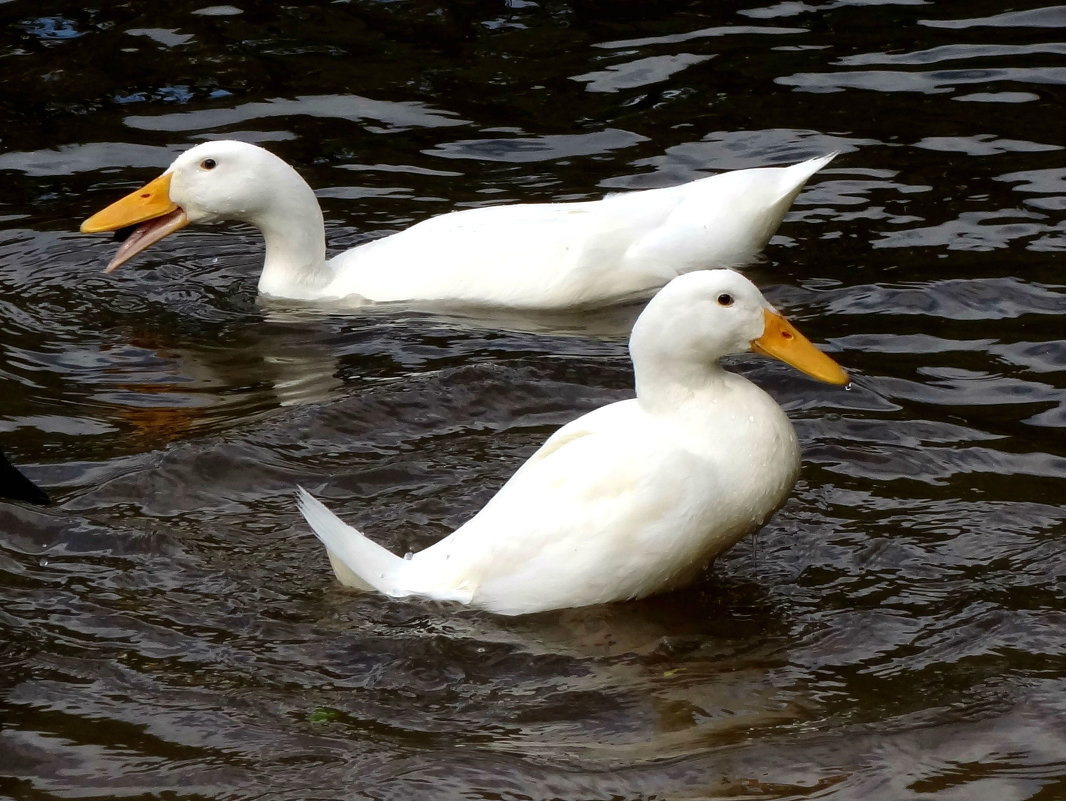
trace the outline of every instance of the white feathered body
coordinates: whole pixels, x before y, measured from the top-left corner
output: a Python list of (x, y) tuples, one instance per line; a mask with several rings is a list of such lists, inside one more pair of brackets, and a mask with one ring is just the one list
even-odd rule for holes
[(732, 267), (749, 263), (764, 248), (807, 179), (832, 159), (832, 155), (781, 168), (758, 168), (727, 172), (677, 186), (622, 193), (587, 202), (504, 205), (464, 210), (431, 218), (410, 228), (337, 255), (327, 263), (334, 276), (320, 291), (323, 297), (359, 296), (373, 301), (424, 300), (465, 302), (523, 308), (561, 308), (601, 303), (650, 292), (681, 273), (713, 267)]
[(119, 249), (107, 270), (113, 270), (146, 248), (188, 224), (233, 220), (248, 222), (262, 231), (266, 250), (258, 288), (263, 295), (286, 299), (354, 303), (399, 301), (482, 305), (528, 309), (560, 309), (611, 303), (650, 293), (680, 274), (699, 269), (740, 266), (752, 260), (768, 242), (805, 182), (835, 156), (831, 154), (790, 166), (736, 170), (671, 187), (627, 192), (585, 202), (501, 205), (446, 213), (326, 259), (324, 218), (314, 191), (288, 163), (266, 150), (242, 141), (204, 142), (179, 155), (163, 175), (90, 217), (82, 225), (83, 232), (103, 232), (138, 226)]
[(794, 431), (784, 412), (766, 393), (743, 378), (721, 371), (715, 382), (666, 414), (649, 414), (635, 398), (608, 405), (583, 416), (559, 429), (471, 520), (442, 541), (404, 560), (393, 557), (386, 569), (361, 580), (342, 564), (352, 559), (347, 547), (362, 536), (305, 494), (301, 505), (317, 534), (340, 559), (332, 559), (338, 579), (352, 587), (376, 589), (392, 596), (416, 595), (441, 600), (454, 600), (508, 615), (637, 598), (685, 585), (713, 558), (763, 523), (789, 494), (799, 468), (799, 450)]
[(788, 417), (769, 395), (741, 376), (725, 371), (718, 361), (725, 355), (753, 350), (782, 359), (813, 376), (841, 386), (849, 376), (771, 307), (752, 283), (732, 270), (695, 271), (675, 278), (652, 299), (636, 321), (630, 340), (636, 397), (599, 408), (560, 428), (521, 466), (480, 512), (443, 540), (408, 558), (398, 557), (343, 522), (301, 488), (298, 505), (316, 535), (325, 545), (340, 581), (395, 597), (415, 596), (460, 602), (503, 614), (519, 614), (638, 598), (679, 587), (692, 579), (713, 558), (763, 523), (786, 498), (799, 471), (799, 443)]

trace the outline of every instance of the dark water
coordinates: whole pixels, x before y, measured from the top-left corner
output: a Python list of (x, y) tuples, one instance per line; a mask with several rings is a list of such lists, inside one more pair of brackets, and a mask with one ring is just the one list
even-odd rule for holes
[[(0, 2), (0, 446), (55, 498), (49, 509), (0, 502), (0, 795), (11, 798), (410, 799), (1066, 799), (1066, 345), (1062, 342), (1066, 307), (1066, 6), (930, 2), (539, 2), (270, 4), (123, 3), (94, 6)], [(691, 590), (650, 601), (514, 619), (353, 594), (338, 587), (291, 499), (298, 482), (397, 551), (426, 546), (468, 517), (556, 425), (631, 391), (625, 334), (636, 308), (585, 316), (465, 318), (396, 307), (340, 315), (256, 300), (260, 241), (242, 227), (187, 229), (113, 275), (101, 273), (115, 244), (75, 233), (79, 220), (157, 173), (189, 144), (222, 135), (266, 144), (298, 167), (320, 194), (335, 250), (449, 209), (498, 202), (573, 199), (842, 151), (804, 192), (750, 277), (857, 377), (847, 393), (755, 356), (734, 363), (787, 407), (804, 444), (805, 472), (790, 501), (758, 535), (739, 544)]]

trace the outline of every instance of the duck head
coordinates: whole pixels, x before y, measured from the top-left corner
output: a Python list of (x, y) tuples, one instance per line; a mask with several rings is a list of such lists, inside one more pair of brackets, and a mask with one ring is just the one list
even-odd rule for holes
[(658, 370), (656, 366), (675, 365), (678, 376), (691, 370), (702, 375), (723, 356), (752, 351), (776, 358), (819, 380), (836, 385), (846, 385), (850, 380), (846, 372), (831, 358), (817, 348), (770, 304), (752, 282), (733, 270), (717, 269), (688, 273), (673, 279), (650, 302), (635, 324), (629, 347), (639, 376), (642, 367)]
[(274, 227), (283, 227), (292, 206), (302, 215), (317, 214), (317, 225), (321, 226), (321, 214), (313, 194), (301, 177), (285, 162), (264, 149), (244, 142), (224, 140), (202, 143), (181, 154), (162, 175), (85, 220), (80, 229), (82, 233), (114, 231), (135, 226), (106, 269), (112, 271), (154, 243), (192, 223), (234, 220), (252, 223), (265, 232)]

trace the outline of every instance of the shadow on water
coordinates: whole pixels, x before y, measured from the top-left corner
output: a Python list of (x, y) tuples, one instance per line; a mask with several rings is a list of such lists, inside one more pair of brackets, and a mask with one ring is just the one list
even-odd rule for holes
[[(1049, 799), (1066, 797), (1066, 635), (1062, 487), (1066, 476), (1062, 256), (1066, 238), (1061, 96), (1064, 23), (1060, 6), (805, 4), (526, 2), (445, 5), (358, 0), (338, 4), (0, 5), (0, 385), (0, 447), (55, 503), (0, 503), (0, 795), (12, 798), (618, 798)], [(803, 474), (788, 502), (761, 531), (722, 556), (693, 588), (643, 602), (510, 618), (354, 594), (336, 585), (292, 498), (299, 483), (396, 552), (424, 548), (469, 518), (558, 425), (633, 391), (625, 339), (642, 303), (556, 315), (415, 307), (315, 308), (256, 298), (260, 237), (242, 226), (190, 227), (105, 276), (114, 242), (75, 234), (79, 220), (154, 176), (190, 144), (222, 136), (263, 143), (295, 165), (318, 193), (333, 253), (450, 209), (506, 202), (573, 200), (841, 151), (806, 187), (761, 259), (746, 270), (772, 301), (855, 376), (847, 393), (755, 356), (729, 360), (787, 408), (804, 448)]]

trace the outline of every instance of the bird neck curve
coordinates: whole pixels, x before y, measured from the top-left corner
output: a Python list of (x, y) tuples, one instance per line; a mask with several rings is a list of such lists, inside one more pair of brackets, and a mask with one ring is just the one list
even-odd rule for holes
[(287, 169), (271, 186), (273, 196), (263, 208), (247, 219), (263, 233), (265, 244), (265, 259), (258, 290), (265, 295), (298, 299), (309, 299), (321, 296), (321, 291), (333, 278), (326, 261), (325, 231), (323, 215), (317, 199), (310, 187), (294, 170), (285, 165)]
[(675, 414), (691, 403), (698, 403), (705, 412), (708, 405), (715, 405), (733, 396), (733, 391), (744, 385), (752, 386), (747, 380), (723, 369), (717, 360), (710, 363), (677, 359), (652, 359), (640, 360), (634, 359), (635, 384), (637, 401), (644, 410), (653, 414)]

